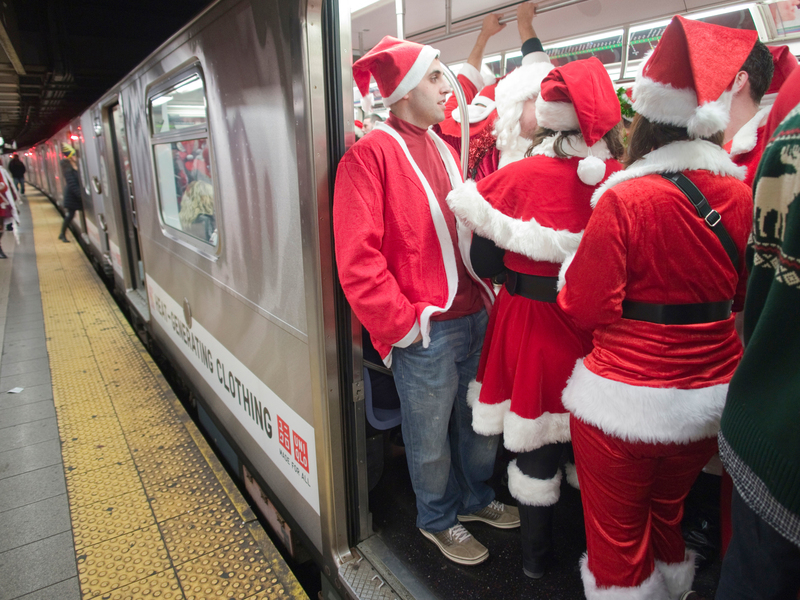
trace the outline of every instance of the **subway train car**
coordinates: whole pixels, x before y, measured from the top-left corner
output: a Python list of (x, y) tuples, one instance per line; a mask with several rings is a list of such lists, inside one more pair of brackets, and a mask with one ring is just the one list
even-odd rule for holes
[[(342, 0), (217, 0), (54, 137), (22, 152), (32, 182), (56, 201), (61, 199), (60, 146), (67, 141), (78, 149), (84, 208), (72, 229), (128, 311), (139, 334), (166, 356), (192, 391), (201, 424), (295, 558), (309, 557), (320, 567), (325, 598), (498, 598), (481, 586), (482, 569), (508, 569), (508, 578), (521, 576), (515, 542), (509, 538), (507, 558), (470, 570), (438, 562), (438, 552), (420, 553), (423, 538), (394, 536), (392, 526), (417, 533), (404, 459), (380, 461), (385, 448), (399, 450), (390, 440), (399, 427), (398, 411), (378, 406), (373, 380), (391, 373), (363, 356), (362, 331), (337, 284), (331, 222), (333, 180), (338, 159), (355, 140), (354, 125), (361, 102), (354, 95), (351, 62), (389, 33), (439, 47), (443, 61), (454, 67), (466, 60), (485, 13), (502, 12), (510, 26), (491, 40), (483, 63), (498, 77), (520, 64), (519, 40), (513, 20), (517, 3), (492, 0)], [(644, 53), (656, 43), (671, 15), (679, 14), (729, 26), (757, 30), (763, 41), (800, 46), (800, 13), (795, 24), (794, 1), (737, 3), (708, 0), (550, 0), (540, 3), (534, 26), (555, 64), (597, 55), (620, 86), (630, 82)], [(573, 598), (580, 585), (576, 562), (564, 569), (564, 592), (551, 592), (552, 598)], [(581, 531), (579, 501), (573, 520)]]

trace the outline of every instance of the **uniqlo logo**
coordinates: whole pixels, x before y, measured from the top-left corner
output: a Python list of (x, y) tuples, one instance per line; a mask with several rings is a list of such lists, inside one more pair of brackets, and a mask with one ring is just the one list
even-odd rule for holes
[(280, 418), (280, 416), (277, 416), (278, 432), (278, 440), (280, 444), (284, 447), (287, 452), (291, 452), (291, 431), (287, 423)]
[(294, 459), (309, 473), (308, 454), (308, 450), (306, 442), (295, 432), (293, 432)]

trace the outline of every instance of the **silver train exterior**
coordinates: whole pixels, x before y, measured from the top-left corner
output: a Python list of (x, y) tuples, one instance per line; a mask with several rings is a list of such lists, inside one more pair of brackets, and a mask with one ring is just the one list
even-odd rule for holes
[[(353, 116), (343, 114), (340, 57), (324, 50), (323, 31), (339, 33), (339, 14), (324, 14), (320, 2), (276, 0), (222, 0), (210, 6), (53, 138), (25, 153), (29, 180), (57, 200), (63, 196), (59, 149), (66, 141), (78, 149), (84, 208), (72, 227), (128, 306), (135, 325), (153, 339), (193, 387), (206, 426), (236, 469), (245, 469), (333, 582), (341, 565), (352, 558), (350, 547), (359, 541), (358, 512), (349, 508), (352, 475), (344, 466), (355, 463), (345, 445), (343, 418), (353, 419), (342, 405), (331, 226), (330, 136), (345, 140), (341, 131), (329, 131), (331, 110), (338, 127), (353, 131)], [(177, 217), (174, 162), (170, 171), (170, 156), (190, 145), (202, 155), (203, 173), (195, 179), (213, 188), (213, 239), (184, 232)], [(160, 108), (176, 104), (162, 100), (192, 87), (203, 92), (200, 112), (196, 100), (181, 113), (190, 123), (165, 124)]]

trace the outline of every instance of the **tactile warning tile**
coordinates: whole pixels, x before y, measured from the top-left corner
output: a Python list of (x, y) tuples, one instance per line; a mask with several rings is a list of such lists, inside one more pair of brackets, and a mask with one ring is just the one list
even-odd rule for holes
[(76, 550), (80, 551), (83, 547), (94, 545), (149, 526), (153, 524), (153, 514), (146, 496), (140, 488), (129, 493), (114, 497), (89, 505), (71, 507), (71, 512), (73, 527), (73, 534)]
[(155, 487), (147, 489), (151, 505), (158, 522), (163, 521), (202, 506), (223, 501), (227, 497), (223, 488), (210, 471), (199, 473), (192, 473), (179, 477), (168, 482), (160, 483)]
[(180, 515), (159, 524), (163, 536), (174, 565), (178, 565), (242, 541), (248, 537), (247, 525), (243, 522), (231, 505), (226, 503), (211, 505)]
[(202, 600), (216, 598), (244, 599), (263, 591), (268, 587), (280, 583), (269, 564), (252, 539), (250, 539), (203, 556), (197, 559), (176, 567), (176, 571), (187, 599)]
[(83, 595), (90, 597), (98, 595), (166, 570), (171, 567), (167, 551), (157, 527), (151, 526), (94, 546), (85, 547), (78, 552), (77, 562), (79, 579)]
[(106, 593), (98, 597), (104, 600), (124, 600), (141, 599), (176, 600), (185, 598), (174, 571), (170, 569)]
[(193, 443), (172, 447), (168, 453), (158, 449), (154, 450), (141, 451), (136, 454), (135, 461), (140, 477), (147, 488), (153, 487), (186, 474), (195, 473), (208, 468), (206, 460)]
[[(257, 522), (249, 508), (168, 386), (160, 373), (76, 244), (62, 244), (55, 241), (60, 218), (48, 203), (32, 200), (31, 205), (48, 351), (82, 593), (83, 598), (125, 599), (134, 598), (308, 598)], [(200, 589), (188, 593), (188, 586)]]
[(88, 504), (124, 494), (141, 488), (141, 482), (132, 461), (130, 460), (122, 464), (115, 464), (108, 467), (87, 471), (77, 470), (66, 474), (66, 480), (70, 503), (78, 506)]

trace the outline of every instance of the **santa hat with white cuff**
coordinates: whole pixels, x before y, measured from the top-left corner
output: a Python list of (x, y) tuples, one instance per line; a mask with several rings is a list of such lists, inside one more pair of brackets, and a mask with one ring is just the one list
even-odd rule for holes
[(686, 128), (692, 138), (705, 138), (725, 129), (730, 119), (731, 84), (758, 39), (757, 31), (733, 29), (684, 18), (678, 15), (669, 23), (655, 49), (645, 57), (633, 87), (633, 109), (652, 122)]
[(540, 94), (536, 102), (536, 118), (539, 126), (558, 132), (579, 130), (588, 149), (588, 156), (580, 161), (578, 167), (578, 178), (587, 185), (595, 185), (601, 182), (605, 176), (605, 162), (595, 155), (603, 153), (600, 146), (607, 151), (603, 137), (621, 121), (620, 105), (610, 78), (603, 64), (595, 57), (568, 63), (553, 70), (542, 80)]
[(371, 75), (375, 79), (385, 106), (391, 106), (415, 88), (422, 80), (431, 64), (439, 55), (439, 51), (429, 46), (405, 40), (400, 40), (391, 36), (385, 36), (378, 44), (353, 64), (353, 73), (355, 82), (362, 96), (368, 94)]

